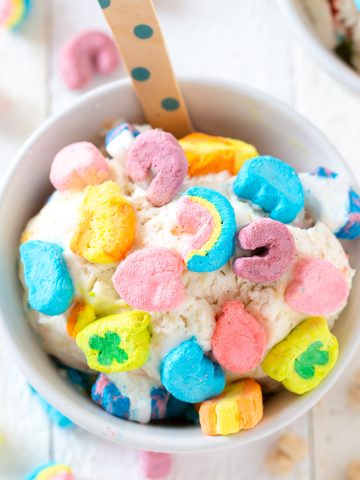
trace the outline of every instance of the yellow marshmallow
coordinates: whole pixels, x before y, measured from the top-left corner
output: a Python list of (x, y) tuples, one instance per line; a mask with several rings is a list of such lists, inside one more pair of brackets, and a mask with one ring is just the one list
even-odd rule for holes
[(209, 435), (227, 435), (236, 433), (243, 429), (248, 429), (252, 428), (259, 423), (263, 416), (262, 389), (254, 379), (245, 379), (234, 383), (226, 387), (223, 393), (219, 396), (201, 403), (199, 413), (201, 427), (203, 432)]
[(236, 175), (246, 160), (256, 157), (259, 155), (255, 147), (242, 141), (229, 138), (214, 136), (202, 133), (194, 132), (181, 139), (179, 142), (185, 152), (189, 165), (189, 176), (197, 176), (220, 172), (227, 169), (232, 175)]
[(128, 311), (104, 317), (91, 323), (81, 330), (76, 337), (76, 343), (85, 354), (89, 367), (97, 371), (107, 373), (112, 373), (133, 370), (141, 367), (147, 360), (149, 355), (150, 337), (149, 326), (151, 317), (148, 313), (140, 311)]
[(93, 263), (106, 264), (118, 262), (122, 259), (131, 247), (134, 241), (136, 224), (135, 212), (132, 206), (121, 194), (119, 186), (114, 181), (109, 181), (99, 185), (86, 187), (80, 208), (80, 216), (79, 223), (70, 243), (70, 247), (73, 252)]
[(310, 317), (297, 326), (285, 339), (273, 347), (263, 361), (262, 366), (264, 372), (272, 378), (283, 383), (284, 387), (290, 391), (298, 394), (302, 394), (307, 392), (318, 386), (333, 368), (338, 358), (338, 343), (336, 337), (332, 335), (324, 318), (320, 317)]

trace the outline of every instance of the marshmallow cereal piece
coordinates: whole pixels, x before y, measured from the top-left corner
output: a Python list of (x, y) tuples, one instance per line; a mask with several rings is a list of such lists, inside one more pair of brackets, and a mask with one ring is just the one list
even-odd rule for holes
[(80, 298), (76, 298), (74, 302), (69, 311), (66, 328), (68, 333), (71, 337), (76, 338), (77, 334), (87, 325), (92, 322), (96, 319), (95, 311), (93, 306), (89, 304), (86, 304), (86, 302)]
[(230, 174), (236, 175), (246, 160), (259, 156), (255, 147), (242, 141), (224, 137), (214, 136), (197, 132), (193, 132), (182, 138), (179, 142), (185, 152), (189, 165), (189, 176), (197, 176), (218, 173), (224, 170), (228, 170)]
[(317, 387), (333, 368), (338, 358), (338, 343), (336, 337), (332, 335), (324, 318), (320, 317), (310, 317), (297, 326), (285, 339), (272, 348), (263, 361), (262, 366), (264, 372), (272, 378), (282, 383), (285, 388), (292, 392), (299, 394), (303, 394)]
[(34, 472), (27, 476), (25, 480), (75, 480), (75, 478), (70, 467), (64, 464), (58, 464), (52, 462), (41, 466), (37, 468)]
[(101, 406), (109, 413), (115, 416), (145, 424), (155, 420), (167, 418), (167, 406), (169, 401), (170, 395), (159, 382), (151, 378), (138, 373), (126, 372), (107, 374), (100, 374), (92, 389), (92, 399)]
[(177, 214), (178, 223), (181, 229), (185, 232), (194, 234), (185, 246), (183, 254), (188, 270), (198, 272), (210, 272), (221, 268), (229, 259), (234, 251), (234, 241), (236, 230), (236, 223), (234, 210), (229, 200), (217, 191), (203, 187), (192, 187), (185, 192), (183, 197), (179, 200)]
[(133, 307), (152, 312), (172, 310), (179, 306), (185, 300), (185, 289), (180, 277), (183, 269), (183, 263), (177, 253), (165, 248), (148, 248), (137, 250), (132, 253), (123, 261), (119, 265), (113, 277), (113, 282), (115, 289), (124, 301)]
[(319, 167), (313, 172), (300, 174), (299, 176), (303, 186), (305, 197), (305, 207), (315, 219), (325, 224), (338, 238), (351, 240), (360, 237), (360, 197), (352, 190), (344, 179), (339, 174), (324, 167)]
[(88, 185), (96, 185), (102, 183), (110, 178), (110, 171), (106, 160), (99, 150), (91, 142), (79, 142), (67, 146), (58, 152), (52, 163), (50, 173), (50, 178), (51, 182), (56, 189), (60, 191), (71, 189), (82, 190)]
[(59, 57), (59, 68), (60, 74), (65, 84), (69, 89), (76, 90), (85, 87), (90, 81), (95, 74), (107, 75), (113, 72), (117, 67), (119, 63), (119, 55), (113, 39), (107, 34), (100, 31), (90, 30), (86, 30), (76, 35), (62, 47)]
[(140, 182), (147, 180), (150, 173), (154, 174), (147, 193), (148, 199), (153, 206), (160, 207), (170, 202), (178, 192), (186, 176), (188, 169), (188, 162), (182, 149), (175, 137), (171, 134), (157, 129), (152, 129), (144, 132), (137, 136), (128, 153), (126, 165), (127, 173), (133, 181)]
[(286, 302), (296, 311), (309, 315), (325, 315), (341, 309), (345, 304), (349, 294), (349, 287), (343, 274), (329, 261), (319, 258), (314, 257), (312, 258), (303, 258), (296, 263), (293, 270), (293, 279), (286, 289), (285, 296)]
[(225, 387), (225, 376), (220, 366), (209, 359), (204, 353), (194, 337), (183, 342), (173, 349), (163, 358), (160, 369), (161, 381), (165, 388), (176, 398), (184, 402), (195, 403), (206, 400), (221, 393)]
[(24, 274), (24, 280), (28, 293), (28, 302), (31, 308), (49, 316), (59, 315), (67, 310), (73, 301), (74, 293), (73, 283), (63, 256), (63, 250), (59, 245), (48, 242), (34, 240), (30, 240), (20, 246), (20, 256)]
[(283, 223), (288, 223), (292, 222), (304, 206), (304, 195), (302, 186), (298, 176), (294, 168), (278, 159), (270, 156), (261, 156), (246, 161), (238, 174), (233, 186), (235, 194), (240, 198), (246, 199), (259, 206), (269, 214), (271, 218)]
[(150, 480), (163, 480), (170, 474), (172, 466), (172, 458), (170, 454), (164, 453), (145, 451), (141, 451), (139, 454), (139, 462), (140, 470), (145, 479)]
[(222, 307), (223, 313), (217, 320), (215, 330), (212, 339), (212, 353), (221, 366), (232, 372), (244, 373), (253, 369), (261, 362), (266, 348), (266, 336), (265, 331), (255, 317), (246, 311), (244, 305), (239, 301), (229, 301)]
[(285, 273), (292, 264), (295, 256), (295, 243), (293, 238), (287, 227), (283, 224), (274, 220), (267, 218), (260, 218), (240, 230), (238, 237), (241, 248), (248, 250), (265, 249), (265, 253), (248, 257), (237, 258), (234, 262), (233, 267), (233, 271), (238, 277), (245, 278), (255, 283), (268, 283), (279, 280), (283, 273)]
[(254, 379), (245, 379), (229, 385), (225, 389), (223, 393), (217, 397), (206, 401), (201, 404), (199, 412), (201, 429), (206, 435), (226, 435), (233, 434), (245, 429), (250, 429), (257, 425), (261, 420), (263, 415), (263, 408), (262, 393), (260, 385)]
[(149, 326), (151, 316), (147, 313), (134, 310), (104, 317), (91, 323), (79, 332), (76, 338), (76, 342), (79, 348), (84, 352), (89, 367), (97, 371), (107, 373), (123, 372), (140, 368), (148, 359), (149, 354), (150, 338)]
[(79, 222), (76, 230), (71, 239), (70, 247), (73, 252), (93, 263), (106, 264), (118, 262), (124, 257), (133, 244), (135, 237), (136, 220), (134, 208), (121, 194), (119, 186), (114, 181), (109, 181), (99, 185), (86, 187), (84, 191), (79, 213)]
[(29, 15), (32, 5), (32, 0), (2, 0), (0, 7), (0, 25), (8, 29), (12, 30), (16, 30), (25, 22)]
[(133, 143), (135, 139), (140, 133), (134, 126), (125, 122), (120, 123), (120, 124), (108, 131), (105, 137), (105, 147), (108, 154), (112, 157), (116, 157), (128, 151), (128, 150)]

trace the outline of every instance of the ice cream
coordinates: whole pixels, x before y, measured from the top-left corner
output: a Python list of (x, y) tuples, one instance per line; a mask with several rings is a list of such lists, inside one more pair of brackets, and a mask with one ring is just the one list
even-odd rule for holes
[[(217, 318), (222, 312), (222, 306), (228, 302), (239, 301), (263, 328), (266, 335), (265, 355), (277, 344), (286, 338), (293, 329), (307, 319), (309, 315), (293, 309), (285, 300), (285, 293), (293, 276), (293, 268), (289, 267), (278, 280), (268, 283), (256, 283), (235, 275), (230, 260), (214, 271), (192, 271), (183, 267), (180, 279), (185, 289), (185, 299), (180, 305), (170, 311), (151, 311), (149, 357), (139, 370), (142, 385), (160, 385), (160, 373), (162, 362), (167, 355), (185, 341), (194, 339), (204, 354), (211, 358), (211, 346)], [(135, 210), (136, 220), (135, 241), (126, 256), (145, 248), (164, 248), (176, 252), (183, 252), (185, 242), (192, 238), (194, 232), (186, 233), (179, 228), (178, 209), (179, 199), (193, 187), (218, 192), (226, 199), (233, 210), (237, 231), (259, 218), (267, 215), (261, 208), (252, 202), (241, 199), (234, 193), (233, 186), (236, 176), (228, 171), (197, 176), (187, 176), (173, 200), (160, 207), (152, 205), (148, 198), (148, 182), (136, 183), (127, 176), (126, 163), (129, 148), (137, 135), (131, 140), (126, 129), (126, 148), (121, 144), (116, 157), (107, 159), (110, 180), (117, 184), (125, 199)], [(84, 190), (68, 189), (54, 192), (39, 213), (27, 223), (22, 238), (23, 244), (33, 240), (53, 243), (60, 246), (73, 283), (75, 299), (80, 299), (86, 304), (92, 306), (97, 319), (116, 315), (129, 310), (129, 306), (119, 295), (113, 283), (113, 276), (121, 262), (107, 263), (92, 263), (73, 251), (71, 242), (79, 221), (79, 210), (84, 198)], [(313, 257), (330, 262), (340, 273), (350, 292), (354, 272), (350, 267), (348, 258), (340, 242), (326, 225), (319, 221), (309, 228), (303, 228), (303, 210), (292, 224), (286, 225), (295, 245), (294, 264), (302, 259)], [(28, 307), (26, 289), (24, 300), (32, 327), (37, 331), (46, 350), (67, 365), (83, 371), (89, 371), (87, 359), (69, 332), (69, 309), (59, 315), (49, 316)], [(252, 371), (236, 373), (223, 370), (228, 382), (243, 378), (267, 379), (260, 362)], [(323, 315), (331, 330), (346, 304), (346, 298), (337, 308)], [(125, 373), (122, 381), (121, 372), (109, 376), (119, 388), (127, 386)], [(236, 246), (232, 258), (251, 254)], [(132, 397), (142, 389), (140, 385), (131, 392)], [(207, 200), (197, 197), (204, 206)], [(132, 399), (141, 406), (141, 400)], [(145, 416), (149, 417), (148, 405)]]

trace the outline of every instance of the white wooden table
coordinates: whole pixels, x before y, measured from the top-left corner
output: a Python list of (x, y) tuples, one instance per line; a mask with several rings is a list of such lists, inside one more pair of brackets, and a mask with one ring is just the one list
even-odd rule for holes
[[(291, 38), (273, 0), (155, 0), (156, 5), (176, 71), (181, 74), (207, 74), (213, 77), (235, 79), (263, 90), (281, 99), (311, 119), (330, 139), (345, 157), (360, 181), (360, 99), (336, 83), (311, 62), (301, 48)], [(66, 106), (80, 94), (68, 92), (56, 73), (58, 48), (74, 33), (88, 27), (107, 29), (95, 0), (34, 0), (35, 8), (30, 20), (19, 35), (0, 32), (0, 98), (5, 105), (0, 110), (0, 172), (4, 172), (22, 142), (42, 121), (47, 115)], [(51, 460), (62, 461), (72, 465), (78, 480), (99, 480), (142, 479), (137, 470), (136, 455), (133, 451), (108, 443), (81, 430), (65, 432), (51, 425), (35, 399), (29, 393), (26, 381), (9, 357), (5, 347), (0, 338), (0, 431), (6, 436), (6, 443), (0, 450), (0, 480), (21, 480), (27, 472), (39, 464)], [(360, 353), (346, 376), (339, 382), (314, 410), (291, 426), (290, 430), (296, 431), (307, 439), (310, 449), (307, 459), (296, 466), (289, 479), (336, 480), (343, 478), (347, 462), (360, 459), (359, 435), (360, 427), (360, 413), (348, 408), (346, 392), (354, 371), (360, 364)], [(264, 468), (264, 458), (276, 440), (276, 436), (239, 450), (207, 455), (177, 455), (171, 480), (236, 480), (261, 480), (271, 478)], [(121, 68), (112, 78), (98, 79), (91, 87), (126, 74)]]

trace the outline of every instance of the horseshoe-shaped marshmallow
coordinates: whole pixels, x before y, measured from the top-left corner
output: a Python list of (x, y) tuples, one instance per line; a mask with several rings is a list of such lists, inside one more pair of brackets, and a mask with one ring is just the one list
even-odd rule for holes
[(154, 129), (141, 133), (136, 139), (129, 151), (126, 164), (127, 172), (132, 180), (141, 182), (146, 180), (151, 172), (155, 173), (148, 190), (148, 198), (152, 205), (159, 207), (168, 203), (175, 197), (183, 182), (188, 170), (188, 162), (180, 145), (174, 136), (158, 129)]
[(234, 193), (240, 198), (244, 198), (261, 207), (264, 211), (269, 212), (269, 216), (273, 219), (284, 223), (288, 223), (292, 222), (304, 206), (304, 195), (301, 183), (297, 174), (294, 168), (282, 161), (272, 156), (261, 156), (246, 161), (240, 170), (233, 184)]
[(278, 280), (289, 267), (293, 261), (295, 253), (295, 244), (292, 236), (287, 227), (282, 223), (266, 218), (261, 218), (241, 229), (238, 235), (240, 246), (244, 249), (248, 250), (265, 249), (265, 254), (239, 258), (234, 261), (233, 268), (234, 273), (238, 276), (249, 280), (255, 283), (266, 283)]
[(81, 33), (72, 38), (69, 42), (64, 45), (60, 53), (59, 62), (60, 73), (67, 87), (74, 90), (83, 88), (88, 84), (95, 73), (106, 75), (111, 73), (115, 70), (119, 63), (119, 55), (113, 40), (110, 36), (100, 31), (89, 30)]

